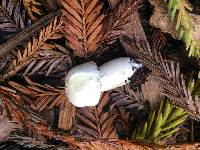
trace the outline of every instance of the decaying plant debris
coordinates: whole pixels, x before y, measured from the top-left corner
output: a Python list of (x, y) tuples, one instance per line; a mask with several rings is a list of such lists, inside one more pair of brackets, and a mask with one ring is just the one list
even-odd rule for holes
[[(1, 149), (51, 149), (80, 149), (87, 150), (112, 149), (116, 150), (129, 149), (199, 149), (199, 138), (200, 96), (199, 29), (199, 18), (200, 2), (193, 0), (189, 1), (185, 0), (176, 1), (170, 0), (83, 0), (0, 0), (0, 133)], [(119, 57), (132, 57), (136, 62), (141, 63), (145, 66), (137, 71), (130, 79), (130, 83), (115, 89), (103, 92), (99, 104), (93, 107), (75, 107), (68, 100), (65, 93), (65, 78), (68, 71), (75, 66), (93, 60), (97, 65), (101, 65), (108, 61)], [(195, 10), (190, 10), (195, 4)]]

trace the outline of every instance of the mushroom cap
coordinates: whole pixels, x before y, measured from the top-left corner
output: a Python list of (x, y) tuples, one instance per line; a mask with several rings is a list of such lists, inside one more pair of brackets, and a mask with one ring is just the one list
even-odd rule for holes
[(100, 72), (98, 69), (97, 65), (93, 62), (89, 62), (82, 64), (71, 69), (68, 73), (65, 79), (65, 91), (69, 101), (74, 105), (78, 107), (93, 106), (97, 105), (99, 101), (101, 94), (100, 85), (101, 87), (100, 78)]
[(121, 86), (126, 84), (126, 83), (130, 82), (129, 78), (135, 73), (137, 69), (141, 68), (144, 66), (141, 64), (139, 64), (133, 61), (133, 59), (129, 57), (121, 57), (110, 61), (106, 63), (101, 66), (100, 67), (101, 86), (101, 91), (107, 91)]

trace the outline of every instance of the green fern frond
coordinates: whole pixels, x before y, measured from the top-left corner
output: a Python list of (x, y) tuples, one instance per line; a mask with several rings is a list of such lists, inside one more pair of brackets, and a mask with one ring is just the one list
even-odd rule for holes
[(133, 139), (144, 140), (154, 142), (156, 142), (167, 139), (179, 130), (179, 126), (185, 121), (188, 116), (184, 110), (180, 108), (175, 107), (169, 103), (168, 99), (166, 102), (162, 101), (160, 105), (159, 109), (156, 114), (155, 111), (156, 110), (152, 110), (147, 120), (140, 125), (139, 128), (134, 131), (133, 135)]
[(192, 11), (192, 6), (188, 1), (184, 0), (163, 0), (167, 3), (168, 7), (168, 11), (170, 18), (172, 21), (176, 19), (176, 29), (179, 33), (179, 38), (183, 40), (186, 46), (186, 48), (189, 52), (189, 57), (192, 56), (199, 58), (200, 56), (200, 43), (199, 43), (195, 40), (193, 36), (194, 32), (193, 27), (194, 29), (192, 17), (189, 16), (188, 11)]

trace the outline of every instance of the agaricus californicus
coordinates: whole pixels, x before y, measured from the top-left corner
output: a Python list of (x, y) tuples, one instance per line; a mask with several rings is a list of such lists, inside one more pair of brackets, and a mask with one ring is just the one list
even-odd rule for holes
[(98, 66), (93, 62), (88, 62), (75, 67), (70, 70), (67, 75), (65, 79), (65, 90), (69, 101), (74, 105), (78, 107), (93, 106), (97, 105), (100, 99), (101, 93), (101, 92), (110, 90), (119, 87), (128, 83), (131, 76), (139, 69), (143, 67), (143, 65), (135, 62), (130, 58), (128, 57), (122, 57), (110, 61), (104, 64), (98, 68)]

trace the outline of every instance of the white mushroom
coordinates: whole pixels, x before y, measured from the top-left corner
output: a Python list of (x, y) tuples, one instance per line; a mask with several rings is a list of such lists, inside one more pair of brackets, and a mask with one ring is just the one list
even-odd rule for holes
[(78, 107), (90, 106), (94, 106), (98, 104), (100, 97), (101, 93), (100, 88), (100, 72), (97, 67), (97, 65), (93, 62), (89, 62), (75, 67), (70, 70), (67, 75), (65, 80), (65, 84), (66, 88), (65, 89), (67, 96), (70, 102), (74, 105)]
[(97, 105), (100, 99), (101, 92), (113, 89), (121, 86), (124, 85), (129, 82), (129, 78), (134, 74), (136, 70), (144, 66), (135, 62), (130, 58), (129, 57), (126, 57), (122, 58), (118, 58), (108, 62), (104, 64), (100, 67), (100, 72), (97, 66), (94, 62), (90, 62), (82, 64), (71, 69), (68, 73), (65, 80), (66, 88), (65, 87), (66, 94), (70, 102), (74, 105), (78, 107), (90, 106), (94, 106)]
[(130, 81), (130, 77), (135, 73), (135, 71), (143, 66), (142, 64), (139, 64), (133, 61), (134, 60), (128, 57), (122, 57), (110, 61), (104, 64), (100, 67), (101, 87), (101, 91), (107, 91), (121, 86), (124, 85)]

